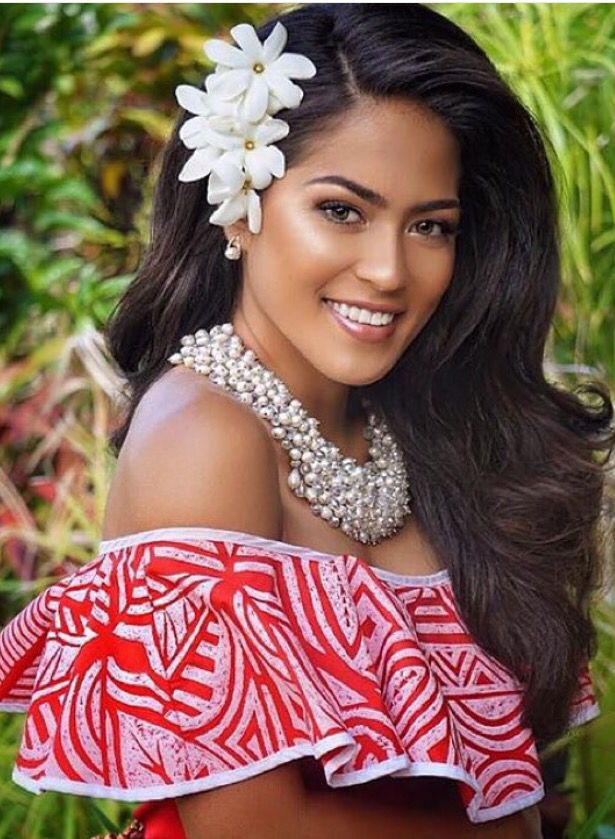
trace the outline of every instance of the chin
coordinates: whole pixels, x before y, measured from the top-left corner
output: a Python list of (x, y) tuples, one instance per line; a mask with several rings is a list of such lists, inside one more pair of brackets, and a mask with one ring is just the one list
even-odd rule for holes
[(392, 369), (392, 364), (384, 369), (376, 372), (371, 376), (366, 375), (363, 369), (363, 375), (359, 376), (350, 374), (345, 376), (339, 372), (333, 372), (329, 373), (323, 371), (326, 376), (330, 379), (346, 386), (356, 388), (364, 387), (370, 385), (386, 376), (388, 372)]

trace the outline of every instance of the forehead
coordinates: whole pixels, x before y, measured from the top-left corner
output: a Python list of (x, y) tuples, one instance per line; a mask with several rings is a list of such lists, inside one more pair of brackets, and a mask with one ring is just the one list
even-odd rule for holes
[(303, 179), (332, 173), (340, 174), (392, 193), (414, 189), (454, 189), (459, 175), (459, 156), (458, 145), (452, 132), (435, 114), (419, 104), (399, 99), (363, 101), (347, 112), (334, 128), (323, 130), (314, 146), (298, 165), (296, 175)]

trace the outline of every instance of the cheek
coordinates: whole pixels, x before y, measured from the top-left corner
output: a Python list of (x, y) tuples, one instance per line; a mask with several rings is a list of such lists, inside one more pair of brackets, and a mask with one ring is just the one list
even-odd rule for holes
[(444, 287), (449, 283), (454, 270), (455, 256), (455, 243), (438, 241), (426, 242), (419, 239), (410, 237), (406, 251), (406, 258), (409, 269), (414, 275), (420, 278), (426, 283), (431, 285), (434, 289)]
[[(268, 219), (267, 236), (260, 242), (256, 252), (255, 272), (259, 276), (266, 276), (286, 289), (288, 287), (296, 292), (300, 288), (307, 291), (319, 289), (342, 271), (349, 261), (344, 248), (340, 247), (340, 237), (327, 229), (324, 222), (318, 218), (317, 212), (299, 208), (284, 213), (276, 212)], [(266, 265), (260, 259), (261, 255), (266, 261)]]
[(444, 247), (430, 249), (424, 246), (420, 253), (418, 247), (410, 256), (410, 263), (414, 274), (417, 279), (416, 284), (417, 290), (421, 290), (423, 296), (429, 305), (436, 305), (449, 286), (453, 278), (455, 263), (455, 249), (453, 245)]
[(347, 259), (346, 250), (343, 246), (343, 237), (339, 232), (331, 229), (332, 225), (320, 217), (317, 210), (304, 209), (298, 210), (287, 226), (288, 241), (293, 243), (293, 256), (307, 265), (315, 275), (325, 272), (336, 271), (338, 267), (344, 264)]

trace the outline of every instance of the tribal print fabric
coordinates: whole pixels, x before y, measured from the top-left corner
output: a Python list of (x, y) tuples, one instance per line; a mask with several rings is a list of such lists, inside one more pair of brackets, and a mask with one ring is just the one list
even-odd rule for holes
[[(248, 778), (296, 758), (312, 756), (320, 761), (329, 786), (340, 787), (384, 776), (439, 776), (455, 780), (469, 819), (478, 824), (531, 806), (545, 795), (533, 732), (521, 724), (523, 690), (514, 677), (475, 643), (462, 622), (447, 570), (424, 576), (395, 575), (348, 554), (335, 556), (246, 533), (198, 527), (179, 527), (148, 531), (101, 543), (97, 557), (40, 594), (0, 632), (0, 710), (26, 712), (24, 730), (12, 780), (36, 794), (46, 790), (140, 802), (172, 798)], [(587, 666), (579, 676), (579, 691), (570, 712), (570, 725), (577, 725), (599, 714)]]

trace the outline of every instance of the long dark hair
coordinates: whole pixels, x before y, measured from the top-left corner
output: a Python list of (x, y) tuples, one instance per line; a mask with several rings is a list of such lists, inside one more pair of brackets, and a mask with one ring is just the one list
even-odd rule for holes
[[(519, 678), (525, 689), (524, 719), (542, 746), (565, 732), (581, 666), (596, 653), (596, 633), (590, 618), (591, 597), (604, 583), (604, 551), (601, 534), (604, 468), (615, 441), (609, 392), (601, 382), (588, 382), (572, 392), (544, 377), (544, 351), (560, 285), (559, 235), (556, 190), (540, 129), (476, 43), (450, 20), (421, 4), (307, 4), (275, 16), (256, 29), (262, 41), (279, 19), (288, 30), (287, 50), (307, 55), (318, 68), (315, 77), (298, 82), (305, 93), (300, 107), (276, 114), (290, 124), (289, 136), (277, 143), (290, 167), (362, 97), (404, 97), (433, 111), (456, 136), (462, 159), (461, 204), (464, 233), (458, 238), (453, 279), (433, 316), (385, 377), (360, 389), (381, 410), (407, 454), (417, 522), (449, 570), (462, 616), (477, 642)], [(118, 454), (139, 399), (166, 369), (182, 335), (231, 319), (241, 279), (241, 263), (224, 259), (224, 229), (207, 221), (214, 207), (206, 201), (206, 180), (184, 184), (176, 176), (190, 153), (177, 136), (187, 114), (182, 112), (163, 154), (153, 209), (152, 239), (136, 277), (120, 300), (106, 328), (107, 347), (127, 382), (128, 411), (109, 441)]]

